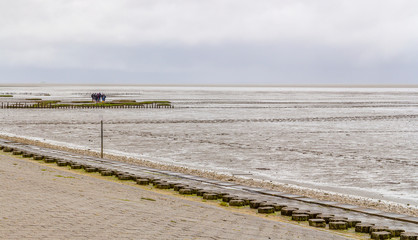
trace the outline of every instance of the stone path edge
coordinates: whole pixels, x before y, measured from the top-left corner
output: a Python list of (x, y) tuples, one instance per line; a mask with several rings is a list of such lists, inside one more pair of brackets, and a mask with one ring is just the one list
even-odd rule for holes
[(224, 186), (225, 183), (229, 187), (235, 188), (238, 187), (249, 192), (252, 192), (264, 195), (279, 197), (295, 200), (307, 203), (311, 203), (329, 207), (341, 209), (371, 215), (390, 219), (400, 221), (418, 224), (418, 218), (411, 216), (399, 214), (393, 214), (397, 216), (389, 216), (394, 213), (383, 212), (379, 210), (364, 208), (358, 206), (336, 202), (317, 200), (319, 199), (308, 198), (304, 196), (274, 191), (269, 190), (261, 188), (255, 188), (237, 185), (238, 184), (233, 184), (210, 179), (206, 180), (201, 177), (197, 177), (190, 175), (176, 173), (165, 170), (151, 169), (147, 169), (157, 173), (169, 175), (187, 179), (195, 180), (209, 183), (220, 186)]
[[(319, 199), (308, 198), (304, 196), (269, 190), (268, 189), (251, 187), (215, 180), (205, 178), (191, 175), (174, 172), (166, 170), (162, 170), (125, 163), (107, 159), (103, 159), (97, 158), (98, 160), (116, 164), (131, 165), (142, 169), (148, 171), (156, 173), (200, 182), (209, 183), (221, 187), (225, 187), (242, 190), (253, 193), (269, 196), (279, 197), (307, 203), (316, 204), (323, 206), (361, 213), (399, 221), (418, 224), (418, 218), (416, 217), (406, 215), (390, 213), (368, 208), (364, 208), (357, 206), (336, 202), (317, 200)], [(2, 139), (0, 139), (0, 144), (4, 147), (16, 148), (18, 149), (27, 146), (31, 146), (33, 145), (24, 144)], [(39, 149), (51, 150), (57, 152), (64, 152), (66, 151), (50, 149), (45, 147), (35, 147)], [(76, 155), (80, 157), (88, 157), (83, 155), (67, 152), (70, 157)]]
[[(189, 201), (195, 201), (193, 202), (203, 203), (194, 199), (190, 199), (191, 196), (174, 194), (170, 192), (164, 191), (168, 189), (160, 189), (152, 187), (150, 189), (140, 185), (136, 184), (130, 184), (125, 181), (116, 179), (110, 179), (104, 176), (94, 176), (84, 171), (76, 171), (81, 169), (68, 169), (57, 166), (40, 161), (30, 160), (30, 158), (18, 158), (18, 156), (9, 155), (3, 154), (0, 149), (0, 154), (5, 156), (14, 157), (21, 161), (27, 161), (34, 164), (38, 164), (47, 168), (52, 168), (52, 169), (74, 174), (80, 175), (86, 177), (91, 177), (99, 179), (105, 181), (110, 181), (114, 183), (126, 185), (139, 188), (146, 191), (151, 191), (160, 194), (171, 196)], [(271, 221), (275, 221), (289, 224), (303, 228), (318, 231), (325, 232), (333, 234), (337, 236), (345, 237), (355, 239), (364, 239), (359, 237), (352, 234), (323, 229), (310, 226), (301, 225), (296, 222), (288, 220), (278, 218), (274, 219), (259, 214), (255, 214), (249, 211), (241, 211), (244, 210), (239, 208), (233, 209), (235, 208), (224, 209), (224, 210), (246, 215), (250, 215), (256, 217), (265, 219)], [(204, 204), (208, 204), (214, 206), (219, 207), (218, 203), (213, 203), (209, 201), (205, 201)]]

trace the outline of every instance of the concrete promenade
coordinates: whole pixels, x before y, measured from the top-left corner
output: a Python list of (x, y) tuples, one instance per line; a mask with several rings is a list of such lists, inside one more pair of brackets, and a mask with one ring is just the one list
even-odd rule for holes
[(76, 172), (49, 166), (9, 155), (4, 153), (0, 153), (0, 239), (241, 239), (349, 239), (326, 231), (317, 230), (290, 224), (226, 210), (220, 207), (200, 202), (191, 201), (165, 194), (161, 194), (138, 187), (84, 175)]

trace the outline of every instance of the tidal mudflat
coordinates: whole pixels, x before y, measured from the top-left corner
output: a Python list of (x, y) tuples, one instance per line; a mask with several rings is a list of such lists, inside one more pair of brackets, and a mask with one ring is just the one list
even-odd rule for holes
[(411, 215), (417, 215), (418, 195), (418, 89), (370, 88), (276, 88), (176, 87), (89, 87), (74, 86), (70, 87), (0, 87), (0, 94), (11, 94), (14, 98), (2, 98), (0, 101), (24, 101), (29, 98), (41, 98), (45, 100), (77, 101), (88, 100), (92, 92), (102, 91), (106, 93), (109, 99), (131, 99), (139, 101), (156, 100), (170, 100), (175, 108), (171, 109), (1, 109), (0, 114), (0, 134), (14, 135), (70, 147), (98, 151), (100, 147), (100, 121), (103, 117), (105, 128), (105, 153), (147, 160), (156, 163), (225, 174), (243, 179), (243, 181), (264, 180), (263, 184), (296, 190), (315, 192), (320, 197), (334, 196), (346, 201), (357, 201), (394, 211), (399, 207)]

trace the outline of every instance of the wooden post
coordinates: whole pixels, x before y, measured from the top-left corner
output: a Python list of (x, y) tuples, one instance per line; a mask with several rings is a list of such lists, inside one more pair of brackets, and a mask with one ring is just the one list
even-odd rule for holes
[(103, 120), (101, 120), (101, 158), (103, 158)]

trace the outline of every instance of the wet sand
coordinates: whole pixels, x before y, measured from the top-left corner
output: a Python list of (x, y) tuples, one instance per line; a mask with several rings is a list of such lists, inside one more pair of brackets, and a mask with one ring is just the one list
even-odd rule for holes
[(58, 87), (8, 88), (16, 100), (23, 101), (27, 98), (39, 97), (45, 100), (58, 99), (63, 101), (88, 100), (90, 91), (102, 91), (108, 93), (109, 99), (171, 100), (177, 108), (168, 110), (147, 110), (101, 109), (60, 110), (2, 109), (0, 116), (0, 133), (5, 133), (59, 146), (72, 148), (76, 151), (84, 151), (88, 154), (96, 154), (100, 147), (99, 126), (100, 114), (105, 120), (105, 152), (109, 158), (197, 175), (289, 192), (326, 200), (331, 200), (416, 216), (418, 207), (418, 164), (416, 160), (418, 139), (417, 123), (418, 117), (418, 89), (405, 89), (297, 88), (212, 88), (196, 87), (192, 88), (146, 87), (86, 87), (80, 86)]

